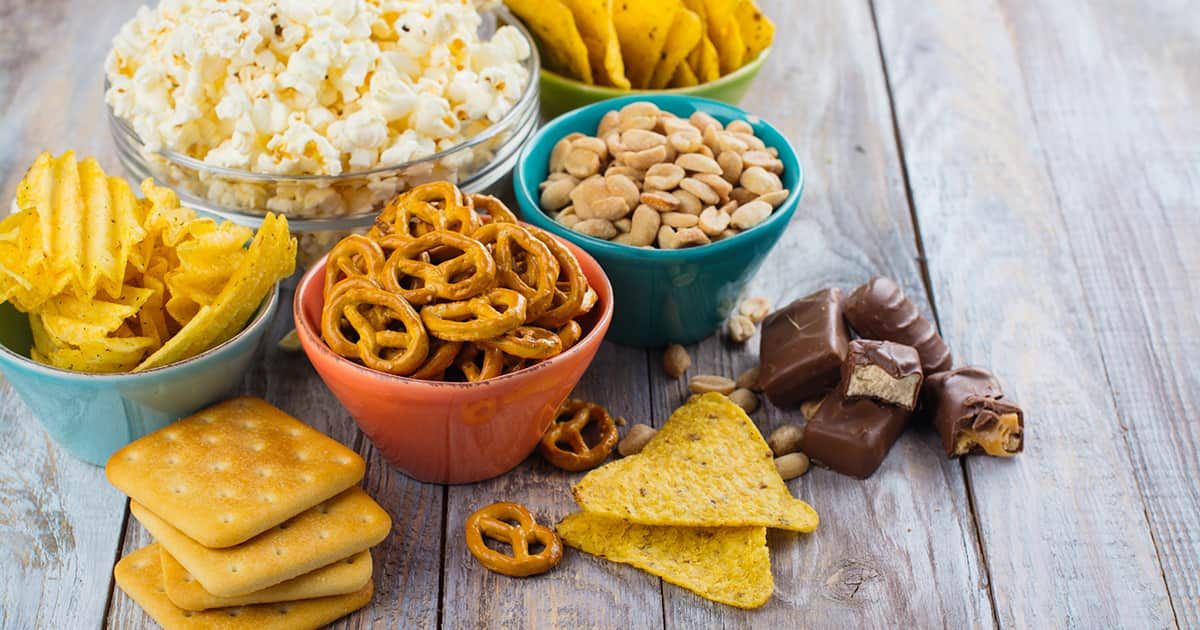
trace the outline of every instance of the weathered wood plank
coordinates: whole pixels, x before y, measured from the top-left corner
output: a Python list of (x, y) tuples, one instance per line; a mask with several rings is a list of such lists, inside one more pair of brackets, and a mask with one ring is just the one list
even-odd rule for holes
[[(770, 120), (794, 142), (806, 167), (806, 193), (790, 228), (748, 291), (766, 297), (777, 307), (827, 285), (851, 288), (877, 273), (895, 278), (928, 313), (917, 257), (917, 249), (893, 133), (887, 94), (869, 8), (866, 2), (779, 2), (763, 2), (763, 9), (780, 24), (781, 39), (743, 107)], [(993, 618), (960, 465), (945, 460), (928, 434), (908, 433), (873, 477), (863, 482), (819, 469), (789, 484), (794, 494), (810, 502), (821, 516), (821, 525), (811, 536), (772, 532), (770, 539), (776, 596), (761, 610), (743, 611), (708, 602), (682, 589), (664, 584), (668, 627), (754, 626), (759, 627), (991, 627)], [(690, 349), (695, 360), (690, 375), (708, 372), (734, 376), (757, 362), (758, 337), (742, 348), (714, 337)], [(652, 368), (655, 419), (661, 422), (686, 396), (685, 382), (670, 382), (656, 364)], [(768, 405), (753, 416), (764, 432), (803, 419), (797, 409), (779, 410)]]
[[(606, 562), (568, 548), (558, 568), (543, 576), (515, 579), (492, 573), (479, 564), (464, 546), (463, 525), (468, 516), (478, 508), (497, 501), (514, 501), (527, 506), (543, 524), (551, 526), (567, 514), (577, 510), (568, 488), (583, 475), (563, 472), (545, 463), (536, 453), (513, 473), (482, 483), (449, 487), (447, 505), (443, 613), (443, 625), (447, 628), (503, 627), (584, 628), (647, 628), (663, 626), (660, 579), (624, 565)], [(647, 421), (650, 416), (646, 352), (604, 343), (595, 360), (572, 395), (606, 405), (614, 415), (624, 416), (630, 423)]]
[(1194, 3), (1176, 0), (1133, 9), (1120, 2), (1059, 2), (1048, 4), (1014, 1), (1010, 21), (1022, 46), (1017, 49), (1050, 178), (1066, 223), (1064, 232), (1076, 256), (1084, 296), (1095, 322), (1094, 328), (1152, 530), (1177, 622), (1184, 627), (1200, 627), (1200, 444), (1200, 280), (1200, 67), (1200, 23)]
[[(1138, 488), (1127, 470), (1130, 460), (1095, 336), (1096, 327), (1079, 274), (1080, 256), (1068, 238), (1070, 221), (1053, 185), (1045, 156), (1052, 142), (1040, 140), (1024, 79), (1037, 68), (1022, 68), (1016, 50), (1029, 45), (1032, 58), (1054, 53), (1052, 42), (1013, 41), (1012, 19), (1024, 19), (987, 0), (948, 0), (918, 4), (877, 0), (878, 22), (917, 215), (924, 229), (924, 242), (942, 329), (960, 363), (992, 366), (1011, 395), (1028, 409), (1027, 448), (1014, 462), (976, 456), (966, 463), (1000, 621), (1002, 627), (1169, 627), (1175, 624)], [(1122, 211), (1116, 198), (1077, 209), (1090, 216)], [(1059, 28), (1071, 28), (1074, 12), (1065, 11)], [(1067, 79), (1052, 73), (1049, 83)], [(1108, 80), (1099, 74), (1086, 81)]]

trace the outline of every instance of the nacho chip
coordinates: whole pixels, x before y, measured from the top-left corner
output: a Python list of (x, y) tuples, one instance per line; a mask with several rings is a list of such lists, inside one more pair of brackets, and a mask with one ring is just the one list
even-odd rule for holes
[(675, 70), (696, 47), (700, 42), (704, 28), (703, 22), (697, 14), (685, 8), (681, 8), (676, 14), (675, 18), (667, 34), (665, 44), (660, 56), (660, 60), (654, 69), (650, 82), (650, 89), (664, 89), (675, 74)]
[(509, 9), (529, 27), (540, 44), (540, 49), (547, 68), (571, 78), (591, 84), (594, 77), (589, 61), (588, 49), (581, 36), (572, 13), (561, 0), (504, 0)]
[(699, 84), (698, 78), (694, 73), (690, 65), (686, 62), (678, 64), (671, 80), (668, 85), (671, 88), (682, 88), (691, 87)]
[(774, 32), (774, 24), (762, 12), (753, 0), (741, 0), (735, 8), (734, 17), (738, 25), (739, 31), (745, 46), (745, 50), (743, 62), (748, 63), (757, 58), (760, 53), (772, 44)]
[(685, 405), (677, 409), (641, 452), (593, 470), (571, 489), (578, 505), (585, 511), (625, 519), (636, 524), (705, 527), (762, 526), (808, 533), (817, 527), (818, 515), (807, 503), (792, 497), (775, 467), (772, 452), (747, 414), (733, 402), (716, 392), (693, 397)]
[(648, 87), (656, 66), (662, 58), (667, 37), (676, 15), (683, 7), (679, 0), (638, 0), (617, 2), (613, 7), (613, 20), (625, 65), (626, 74), (633, 88), (644, 89)]
[(556, 527), (558, 533), (566, 545), (608, 560), (631, 565), (713, 601), (742, 608), (756, 608), (766, 603), (773, 594), (774, 586), (764, 527), (726, 527), (714, 528), (649, 526), (632, 524), (622, 520), (584, 512), (568, 515)]
[[(698, 13), (704, 22), (708, 37), (717, 52), (719, 63), (719, 75), (727, 74), (741, 67), (744, 61), (745, 45), (742, 39), (739, 27), (734, 17), (736, 6), (740, 0), (685, 0), (688, 8)], [(698, 74), (703, 81), (703, 76)]]
[(625, 67), (612, 18), (613, 0), (562, 0), (572, 13), (580, 35), (588, 51), (589, 64), (594, 83), (624, 89), (630, 89), (630, 81), (625, 75)]

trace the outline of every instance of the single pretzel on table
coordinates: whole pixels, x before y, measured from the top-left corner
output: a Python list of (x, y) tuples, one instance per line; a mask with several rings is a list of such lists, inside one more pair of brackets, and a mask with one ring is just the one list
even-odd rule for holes
[[(619, 434), (615, 423), (608, 411), (600, 405), (576, 399), (568, 399), (560, 406), (554, 422), (543, 436), (539, 445), (539, 451), (548, 462), (561, 469), (574, 472), (590, 469), (599, 465), (610, 455), (618, 441)], [(595, 421), (598, 432), (598, 440), (595, 445), (589, 446), (585, 434), (587, 427)]]
[[(524, 506), (509, 502), (500, 502), (481, 508), (469, 516), (465, 524), (466, 547), (477, 560), (491, 571), (513, 577), (523, 577), (543, 573), (555, 567), (562, 558), (563, 550), (559, 536), (550, 528), (537, 524), (532, 514)], [(487, 546), (484, 537), (509, 544), (512, 550), (511, 557)], [(530, 545), (541, 544), (543, 548), (538, 553), (530, 553)]]
[[(344, 356), (356, 357), (368, 367), (392, 374), (407, 375), (418, 369), (428, 356), (429, 340), (418, 314), (408, 302), (396, 295), (383, 290), (370, 288), (363, 279), (348, 279), (354, 286), (340, 290), (336, 286), (323, 311), (321, 326), (323, 338), (333, 351)], [(347, 329), (353, 331), (355, 339), (347, 337)], [(404, 330), (392, 330), (395, 324), (401, 325)]]

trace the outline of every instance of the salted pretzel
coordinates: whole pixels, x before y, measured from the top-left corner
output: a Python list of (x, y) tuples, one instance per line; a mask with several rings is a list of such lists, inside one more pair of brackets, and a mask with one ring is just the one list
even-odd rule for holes
[(560, 265), (549, 248), (528, 229), (516, 223), (490, 223), (478, 229), (472, 236), (480, 242), (492, 246), (492, 254), (496, 262), (496, 277), (499, 285), (517, 291), (526, 297), (529, 303), (528, 320), (537, 320), (550, 307), (554, 296)]
[[(384, 290), (354, 286), (334, 293), (322, 312), (322, 335), (330, 349), (343, 356), (359, 359), (368, 367), (396, 375), (407, 375), (417, 370), (426, 358), (429, 350), (429, 340), (418, 314), (406, 300)], [(346, 328), (353, 331), (355, 339), (348, 338)], [(395, 324), (400, 324), (404, 330), (393, 330)]]
[[(482, 564), (491, 571), (513, 577), (521, 577), (543, 573), (556, 566), (562, 558), (563, 552), (561, 540), (552, 529), (538, 524), (528, 509), (518, 504), (509, 502), (499, 502), (479, 509), (469, 516), (465, 524), (465, 537), (468, 550)], [(487, 546), (484, 537), (511, 545), (512, 555), (506, 555)], [(542, 544), (542, 551), (530, 554), (530, 546), (535, 543)]]
[(456, 359), (457, 366), (469, 382), (475, 382), (499, 376), (505, 371), (505, 359), (503, 351), (498, 348), (483, 346), (476, 344), (463, 344), (462, 349)]
[(581, 338), (583, 333), (582, 328), (579, 323), (574, 320), (570, 320), (565, 324), (557, 329), (557, 334), (561, 340), (562, 352), (573, 346)]
[(431, 344), (432, 348), (424, 364), (409, 376), (414, 379), (431, 380), (443, 380), (446, 371), (454, 364), (464, 345), (460, 342), (449, 342), (437, 340)]
[[(466, 235), (446, 230), (436, 230), (415, 238), (392, 236), (384, 237), (379, 241), (380, 249), (388, 254), (378, 275), (384, 288), (400, 295), (413, 304), (422, 305), (438, 299), (459, 301), (478, 296), (494, 287), (497, 280), (497, 267), (493, 256), (482, 243)], [(419, 288), (405, 287), (406, 279), (419, 279)]]
[(420, 317), (430, 335), (449, 341), (481, 341), (500, 336), (520, 326), (525, 320), (527, 301), (521, 294), (510, 289), (496, 288), (485, 294), (465, 301), (430, 304), (421, 309)]
[(383, 251), (375, 240), (359, 235), (349, 235), (336, 244), (329, 254), (327, 259), (324, 289), (325, 296), (331, 295), (334, 285), (343, 280), (351, 278), (376, 278), (381, 271), (385, 260)]
[(524, 359), (545, 359), (555, 356), (563, 351), (562, 339), (553, 331), (535, 326), (518, 326), (512, 330), (493, 338), (480, 342), (485, 346), (497, 348), (506, 354)]
[(474, 209), (477, 213), (481, 212), (485, 213), (480, 219), (487, 218), (492, 223), (519, 223), (516, 215), (501, 201), (494, 196), (481, 194), (472, 194), (468, 197)]
[(553, 297), (549, 308), (534, 322), (540, 325), (557, 328), (580, 314), (586, 294), (591, 287), (577, 260), (567, 247), (543, 230), (536, 228), (529, 228), (530, 232), (547, 247), (554, 256), (559, 266), (559, 272)]
[[(539, 451), (548, 462), (557, 467), (569, 471), (581, 471), (596, 467), (608, 457), (617, 443), (619, 435), (615, 422), (605, 408), (596, 404), (576, 399), (567, 399), (559, 408), (554, 422), (543, 436), (539, 445)], [(594, 445), (588, 446), (588, 436), (597, 441)], [(587, 431), (593, 423), (596, 428), (592, 431)]]
[(473, 209), (469, 198), (464, 198), (460, 190), (451, 183), (442, 181), (420, 185), (397, 197), (381, 211), (368, 235), (373, 238), (392, 235), (414, 238), (435, 230), (446, 230), (470, 234), (482, 223)]

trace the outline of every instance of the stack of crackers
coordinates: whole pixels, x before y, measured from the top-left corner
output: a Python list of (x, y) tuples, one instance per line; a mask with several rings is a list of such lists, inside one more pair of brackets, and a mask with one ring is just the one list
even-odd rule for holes
[(582, 512), (569, 515), (556, 527), (565, 544), (609, 560), (633, 565), (711, 600), (743, 608), (759, 607), (769, 600), (774, 590), (765, 528), (811, 533), (818, 525), (818, 514), (805, 502), (792, 497), (774, 464), (773, 454), (754, 424), (741, 408), (719, 393), (709, 393), (694, 397), (674, 413), (641, 452), (593, 470), (571, 489)]
[(114, 454), (105, 468), (110, 482), (131, 497), (130, 511), (157, 541), (122, 558), (113, 570), (117, 584), (164, 628), (317, 628), (366, 605), (373, 594), (372, 561), (368, 549), (382, 541), (391, 529), (391, 517), (357, 485), (365, 473), (365, 463), (358, 454), (258, 398), (237, 398), (206, 409), (134, 442)]

